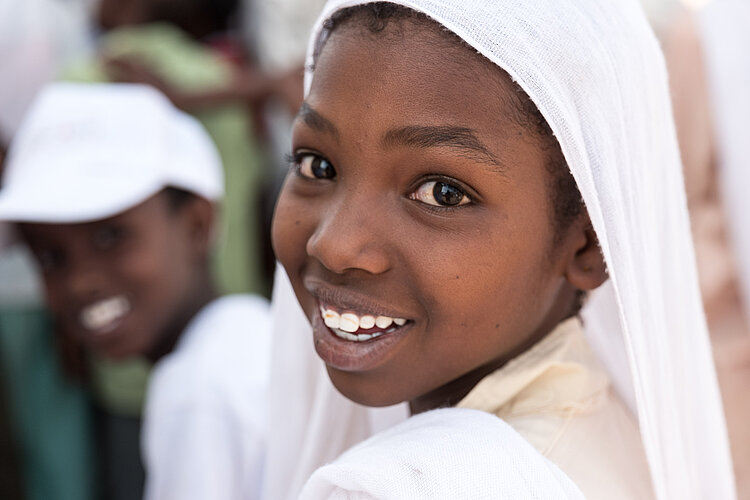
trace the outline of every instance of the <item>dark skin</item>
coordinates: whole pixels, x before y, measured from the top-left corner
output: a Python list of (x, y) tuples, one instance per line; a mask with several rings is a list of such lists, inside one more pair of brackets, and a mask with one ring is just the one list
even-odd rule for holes
[[(48, 305), (60, 333), (83, 343), (97, 353), (115, 359), (141, 355), (155, 361), (171, 351), (183, 330), (198, 311), (216, 296), (208, 265), (214, 210), (210, 202), (198, 197), (191, 197), (178, 207), (171, 206), (166, 192), (161, 192), (134, 208), (113, 217), (98, 221), (76, 224), (20, 224), (20, 232), (36, 257), (43, 274)], [(126, 313), (101, 327), (93, 328), (82, 319), (91, 308), (113, 298), (124, 298), (129, 305)]]
[[(293, 128), (293, 165), (278, 202), (273, 229), (274, 250), (290, 277), (299, 301), (312, 324), (314, 345), (337, 389), (351, 400), (372, 407), (408, 401), (413, 413), (456, 404), (484, 377), (530, 347), (576, 311), (578, 290), (592, 290), (606, 281), (606, 270), (588, 216), (582, 215), (561, 233), (555, 227), (546, 151), (538, 134), (518, 124), (508, 93), (515, 91), (505, 73), (426, 23), (404, 20), (389, 24), (381, 34), (371, 34), (355, 24), (339, 27), (330, 37), (318, 60), (312, 88)], [(403, 327), (364, 343), (342, 339), (322, 322), (320, 306), (361, 315), (381, 315), (408, 320)]]

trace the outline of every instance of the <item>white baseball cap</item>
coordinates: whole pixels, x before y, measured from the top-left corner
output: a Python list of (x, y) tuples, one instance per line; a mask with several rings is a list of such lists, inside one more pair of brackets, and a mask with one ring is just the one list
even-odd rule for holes
[(129, 84), (99, 84), (53, 83), (41, 91), (11, 144), (0, 189), (0, 220), (15, 222), (60, 223), (79, 223), (110, 217), (132, 208), (167, 187), (181, 188), (212, 201), (220, 199), (224, 189), (222, 164), (214, 143), (197, 120), (177, 109), (160, 93), (150, 86)]

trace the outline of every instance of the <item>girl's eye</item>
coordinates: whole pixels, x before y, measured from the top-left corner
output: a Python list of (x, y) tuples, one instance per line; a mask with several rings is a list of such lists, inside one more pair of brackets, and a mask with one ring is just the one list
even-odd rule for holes
[(301, 175), (311, 179), (325, 179), (330, 180), (336, 178), (336, 172), (332, 164), (323, 157), (309, 153), (303, 153), (295, 156), (294, 162), (297, 166)]
[(420, 185), (416, 191), (409, 196), (410, 199), (416, 200), (429, 205), (441, 207), (454, 207), (468, 204), (471, 200), (464, 192), (463, 190), (449, 183), (438, 181), (429, 181)]

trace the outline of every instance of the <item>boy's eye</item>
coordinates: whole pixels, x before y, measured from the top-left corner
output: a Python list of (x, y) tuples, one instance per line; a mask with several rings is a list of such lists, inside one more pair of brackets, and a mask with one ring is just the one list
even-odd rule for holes
[(441, 207), (454, 207), (468, 204), (471, 201), (464, 191), (458, 187), (448, 183), (439, 181), (429, 181), (420, 185), (416, 191), (409, 196), (410, 199), (416, 200), (429, 205)]
[(63, 267), (65, 258), (62, 252), (48, 249), (47, 249), (37, 251), (36, 255), (40, 270), (45, 274), (53, 272)]
[(108, 225), (96, 229), (93, 235), (93, 242), (96, 248), (105, 250), (113, 247), (123, 238), (124, 231), (120, 226)]
[(298, 167), (300, 175), (312, 179), (325, 179), (330, 180), (335, 178), (336, 172), (332, 164), (323, 157), (309, 153), (303, 153), (296, 156), (294, 161)]

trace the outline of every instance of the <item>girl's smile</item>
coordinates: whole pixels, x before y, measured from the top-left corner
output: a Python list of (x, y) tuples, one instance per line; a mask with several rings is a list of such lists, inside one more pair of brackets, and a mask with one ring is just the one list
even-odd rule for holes
[(395, 307), (356, 294), (332, 287), (316, 279), (307, 277), (304, 281), (306, 288), (319, 304), (318, 314), (314, 314), (311, 319), (316, 350), (327, 365), (346, 371), (360, 371), (373, 368), (383, 363), (408, 333), (414, 321), (402, 317)]
[(446, 39), (444, 33), (421, 23), (402, 29), (390, 26), (380, 35), (365, 34), (358, 26), (343, 26), (331, 35), (318, 59), (310, 93), (295, 122), (290, 170), (277, 206), (273, 231), (275, 251), (290, 277), (294, 290), (313, 327), (314, 345), (338, 390), (354, 401), (375, 407), (410, 400), (414, 412), (458, 402), (481, 378), (533, 344), (569, 315), (576, 302), (576, 288), (565, 278), (573, 260), (587, 242), (580, 224), (558, 241), (555, 237), (547, 152), (537, 135), (518, 119), (517, 91), (508, 77), (473, 51)]

